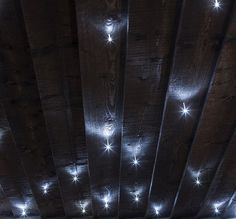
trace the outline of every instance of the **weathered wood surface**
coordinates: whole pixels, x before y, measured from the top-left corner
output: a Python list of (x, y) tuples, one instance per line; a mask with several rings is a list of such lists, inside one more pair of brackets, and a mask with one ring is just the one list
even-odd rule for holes
[[(42, 111), (40, 99), (29, 47), (21, 6), (19, 1), (9, 0), (1, 2), (1, 10), (5, 12), (0, 14), (0, 28), (2, 33), (0, 37), (1, 47), (1, 74), (0, 78), (1, 98), (1, 102), (5, 112), (19, 152), (29, 180), (29, 183), (42, 216), (63, 215), (64, 210), (62, 204), (54, 166), (48, 140), (44, 118)], [(44, 182), (52, 183), (52, 188), (50, 192), (50, 196), (44, 197), (42, 190), (42, 186)]]
[[(83, 112), (81, 82), (79, 64), (78, 46), (75, 9), (72, 1), (59, 0), (53, 1), (42, 0), (38, 1), (24, 0), (22, 2), (25, 20), (33, 61), (35, 71), (39, 89), (42, 106), (47, 128), (48, 135), (50, 143), (62, 193), (61, 194), (63, 199), (66, 216), (73, 216), (82, 215), (81, 210), (80, 203), (90, 202), (90, 192), (88, 170), (88, 159), (85, 141), (84, 118)], [(73, 172), (78, 171), (79, 182), (73, 182)], [(86, 207), (87, 215), (92, 214), (91, 205)]]
[[(206, 4), (204, 0), (196, 1), (185, 1), (182, 16), (182, 21), (176, 45), (176, 49), (173, 66), (166, 98), (165, 113), (159, 139), (156, 163), (150, 199), (150, 203), (156, 203), (156, 205), (161, 206), (160, 211), (160, 216), (170, 216), (178, 190), (178, 186), (180, 182), (197, 125), (199, 120), (200, 113), (203, 107), (209, 84), (211, 80), (216, 60), (224, 32), (224, 28), (226, 24), (228, 12), (231, 5), (231, 1), (224, 1), (224, 9), (216, 13), (214, 9)], [(181, 108), (184, 102), (190, 109), (190, 115), (181, 116)], [(185, 200), (187, 202), (192, 200)]]
[[(165, 93), (167, 89), (170, 69), (169, 68), (171, 60), (175, 36), (176, 28), (178, 21), (178, 1), (166, 1), (138, 0), (129, 2), (129, 23), (125, 80), (125, 88), (124, 93), (125, 97), (124, 108), (123, 133), (121, 156), (120, 196), (119, 209), (119, 214), (120, 218), (129, 217), (140, 217), (145, 215), (148, 201), (148, 195), (154, 161), (156, 152), (157, 138), (159, 131), (164, 103)], [(134, 192), (140, 192), (139, 197), (139, 203), (135, 203), (135, 197)], [(136, 167), (132, 162), (136, 157), (140, 164)]]
[[(110, 1), (100, 0), (75, 0), (76, 6), (80, 60), (80, 66), (82, 78), (82, 85), (87, 147), (88, 149), (91, 190), (93, 195), (92, 199), (94, 212), (94, 217), (108, 216), (117, 216), (119, 188), (119, 179), (120, 157), (122, 122), (124, 70), (126, 26), (126, 1), (122, 2), (117, 0)], [(112, 34), (113, 39), (112, 43), (107, 42), (106, 24), (111, 21), (114, 26)], [(109, 209), (105, 210), (103, 198), (110, 190), (110, 198)], [(110, 137), (106, 137), (104, 134), (106, 127), (112, 129), (112, 133)], [(105, 151), (105, 144), (107, 144), (107, 139), (112, 146), (112, 152)]]

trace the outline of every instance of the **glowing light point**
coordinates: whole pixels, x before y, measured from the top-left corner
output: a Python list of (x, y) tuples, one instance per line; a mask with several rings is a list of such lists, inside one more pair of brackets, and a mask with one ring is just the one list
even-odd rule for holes
[(183, 107), (181, 109), (182, 114), (185, 116), (190, 114), (190, 112), (189, 107), (186, 107), (185, 103), (183, 103)]
[(215, 209), (216, 210), (214, 210), (216, 214), (219, 214), (219, 210), (216, 206)]
[(158, 215), (161, 213), (159, 211), (156, 207), (155, 209), (155, 214)]
[(132, 161), (133, 166), (137, 166), (135, 167), (139, 166), (140, 162), (139, 161), (135, 156), (134, 159)]
[(105, 208), (107, 209), (109, 207), (108, 203), (105, 203)]
[(77, 175), (74, 175), (73, 178), (73, 182), (78, 182), (79, 179)]
[(86, 212), (85, 208), (82, 208), (82, 213), (85, 214)]
[(139, 197), (137, 195), (135, 198), (135, 202), (139, 202)]
[(26, 216), (26, 211), (24, 210), (23, 209), (21, 214), (22, 216)]
[(108, 152), (112, 151), (112, 145), (109, 143), (108, 142), (105, 146), (105, 151)]
[(195, 182), (197, 186), (198, 185), (201, 185), (201, 183), (199, 179), (197, 178)]
[(110, 43), (114, 41), (113, 40), (110, 34), (108, 34), (108, 39), (106, 40)]
[(214, 6), (215, 8), (219, 8), (220, 6), (220, 4), (218, 0), (215, 0)]
[(110, 195), (108, 194), (104, 196), (103, 200), (105, 209), (108, 209), (109, 207), (109, 205)]
[(48, 192), (49, 185), (46, 183), (47, 184), (43, 185), (42, 189), (43, 187), (43, 193), (46, 195)]

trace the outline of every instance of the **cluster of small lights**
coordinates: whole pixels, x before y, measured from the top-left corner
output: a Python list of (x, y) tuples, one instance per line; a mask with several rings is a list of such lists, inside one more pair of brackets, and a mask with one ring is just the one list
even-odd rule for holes
[[(114, 127), (110, 124), (111, 125), (105, 125), (103, 129), (103, 134), (106, 138), (105, 151), (108, 152), (112, 151), (112, 145), (113, 144), (109, 143), (109, 138), (113, 135), (114, 131)], [(114, 27), (111, 20), (108, 20), (106, 25), (107, 41), (108, 43), (112, 43), (113, 39), (112, 34), (114, 30)], [(110, 205), (110, 193), (108, 192), (109, 193), (105, 195), (102, 200), (104, 204), (104, 209), (109, 209)], [(181, 114), (185, 116), (190, 115), (190, 108), (183, 103), (183, 105), (181, 108)], [(136, 167), (140, 165), (140, 162), (136, 155), (137, 153), (136, 154), (137, 147), (133, 150), (135, 151), (133, 156), (132, 165)], [(21, 207), (21, 216), (26, 218), (27, 214), (27, 207), (26, 205), (23, 207)], [(43, 191), (43, 195), (48, 193), (49, 186), (48, 182), (42, 186)], [(140, 196), (138, 192), (134, 192), (134, 200), (136, 203), (140, 202)], [(79, 180), (78, 174), (77, 171), (73, 174), (73, 182), (78, 182)], [(195, 178), (195, 184), (199, 186), (201, 185), (200, 174)], [(86, 208), (85, 204), (80, 204), (80, 206), (82, 214), (86, 214)], [(154, 212), (156, 216), (160, 216), (160, 207), (154, 207)], [(218, 204), (214, 204), (214, 210), (215, 214), (219, 214), (220, 212)], [(215, 9), (220, 7), (220, 3), (218, 0), (214, 0), (214, 5)]]

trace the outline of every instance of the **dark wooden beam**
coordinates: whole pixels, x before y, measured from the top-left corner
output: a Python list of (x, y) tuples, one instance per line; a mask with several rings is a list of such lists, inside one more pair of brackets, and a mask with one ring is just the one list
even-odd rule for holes
[[(160, 216), (165, 217), (170, 215), (174, 204), (176, 195), (178, 191), (178, 186), (181, 179), (188, 155), (190, 147), (198, 122), (208, 88), (213, 72), (213, 68), (216, 58), (216, 54), (220, 46), (224, 32), (225, 19), (230, 5), (228, 0), (223, 3), (226, 10), (216, 11), (212, 5), (203, 0), (198, 1), (185, 1), (182, 18), (182, 22), (176, 44), (176, 50), (166, 98), (164, 112), (158, 144), (158, 148), (152, 184), (150, 199), (150, 204), (155, 204), (160, 207)], [(190, 115), (182, 116), (181, 109), (184, 102), (190, 109)]]
[[(174, 43), (175, 34), (177, 27), (180, 1), (169, 0), (164, 2), (160, 0), (155, 1), (149, 0), (138, 0), (136, 1), (130, 1), (129, 8), (129, 25), (127, 55), (125, 79), (124, 125), (123, 126), (123, 134), (121, 156), (120, 196), (119, 207), (119, 217), (122, 218), (144, 217), (147, 209), (149, 187), (151, 182), (152, 170), (156, 153), (157, 137), (159, 132), (164, 101), (168, 83), (170, 69), (170, 65)], [(141, 192), (138, 196), (139, 202), (135, 203), (135, 192)], [(132, 163), (135, 157), (140, 163), (136, 166)]]
[[(66, 216), (82, 216), (82, 211), (80, 204), (91, 202), (88, 171), (88, 159), (85, 141), (84, 119), (83, 110), (79, 61), (75, 7), (72, 1), (59, 0), (53, 1), (42, 0), (36, 1), (22, 0), (25, 21), (35, 70), (44, 114), (49, 138), (61, 188)], [(78, 171), (79, 182), (73, 182), (73, 172)], [(86, 215), (92, 214), (89, 204), (86, 208)]]
[[(227, 205), (230, 206), (231, 201), (231, 197), (233, 197), (236, 187), (236, 176), (235, 178), (236, 172), (236, 165), (235, 161), (236, 147), (235, 148), (236, 140), (236, 131), (233, 135), (222, 160), (217, 170), (214, 178), (212, 181), (206, 196), (203, 202), (202, 201), (202, 206), (197, 216), (198, 217), (200, 218), (207, 217), (211, 216), (215, 214), (214, 209), (215, 211), (214, 206), (215, 204), (219, 204), (218, 211), (219, 209), (219, 214), (224, 216), (224, 212), (225, 214), (227, 210)], [(235, 212), (234, 210), (232, 215), (230, 216), (234, 216)]]
[(5, 194), (1, 185), (0, 183), (0, 215), (4, 215), (4, 217), (9, 216), (13, 216), (13, 214), (10, 203)]
[[(235, 28), (235, 22), (232, 22), (233, 8), (233, 1), (224, 2), (224, 9), (228, 15), (225, 19), (224, 29), (222, 33), (222, 40), (220, 48), (216, 54), (216, 61), (215, 66), (213, 69), (214, 73), (208, 91), (207, 96), (204, 102), (204, 106), (201, 115), (194, 137), (186, 165), (177, 194), (175, 204), (173, 208), (171, 217), (176, 218), (187, 216), (196, 216), (206, 195), (211, 182), (217, 169), (220, 164), (221, 160), (225, 158), (224, 152), (225, 152), (233, 131), (236, 120), (236, 115), (234, 111), (236, 106), (235, 93), (236, 79), (234, 71), (234, 60), (236, 56), (234, 42), (228, 40), (228, 38), (236, 36), (233, 32)], [(199, 180), (202, 185), (199, 186), (195, 184), (198, 172), (200, 173)]]
[[(0, 78), (1, 100), (5, 112), (19, 152), (29, 180), (29, 183), (42, 216), (51, 216), (64, 215), (64, 211), (58, 186), (57, 179), (48, 140), (44, 118), (42, 112), (41, 104), (36, 80), (26, 34), (20, 1), (9, 0), (5, 0), (1, 2), (0, 25), (1, 33), (1, 63), (2, 69)], [(48, 196), (43, 195), (42, 186), (46, 182), (52, 185)]]
[(27, 209), (27, 215), (40, 215), (38, 207), (34, 198), (23, 166), (21, 161), (20, 156), (16, 148), (15, 142), (4, 111), (0, 105), (0, 128), (1, 132), (0, 137), (1, 147), (0, 154), (1, 160), (0, 183), (5, 195), (9, 202), (14, 216), (20, 216), (21, 212), (20, 205), (23, 205), (27, 203), (31, 203), (30, 204)]
[[(123, 84), (125, 56), (126, 36), (126, 24), (127, 20), (126, 7), (127, 2), (118, 0), (76, 0), (76, 8), (78, 28), (79, 48), (82, 79), (83, 99), (85, 120), (86, 136), (86, 140), (88, 151), (91, 182), (92, 199), (94, 212), (94, 217), (100, 217), (107, 216), (112, 217), (117, 216), (119, 187), (120, 149), (121, 145), (123, 97)], [(104, 196), (108, 195), (110, 190), (109, 208), (105, 209)], [(105, 31), (111, 31), (111, 35), (113, 42), (108, 43), (108, 33)], [(105, 146), (109, 142), (113, 150), (106, 151)]]

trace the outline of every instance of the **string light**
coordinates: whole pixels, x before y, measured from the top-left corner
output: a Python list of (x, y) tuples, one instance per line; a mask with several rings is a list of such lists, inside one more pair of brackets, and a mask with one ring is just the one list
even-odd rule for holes
[(103, 135), (107, 138), (111, 137), (113, 135), (114, 131), (114, 129), (113, 124), (105, 124), (103, 128)]
[(160, 213), (158, 208), (156, 207), (154, 208), (155, 212), (155, 216), (156, 214), (158, 216)]
[(79, 178), (78, 178), (77, 174), (73, 176), (73, 182), (78, 182)]
[(220, 6), (220, 4), (218, 0), (215, 0), (214, 6), (215, 8), (219, 8)]
[(21, 209), (21, 215), (22, 217), (26, 217), (27, 215), (27, 205), (26, 204), (20, 207)]
[(185, 116), (190, 114), (190, 110), (188, 106), (187, 108), (184, 102), (183, 105), (183, 107), (181, 107), (182, 116), (183, 114)]
[(110, 207), (109, 202), (110, 204), (111, 197), (109, 189), (105, 189), (107, 190), (107, 192), (104, 196), (102, 200), (104, 203), (104, 208), (107, 209)]
[(224, 203), (215, 203), (214, 206), (214, 212), (215, 214), (219, 214), (220, 212), (219, 207), (222, 206), (220, 205)]
[(134, 198), (135, 202), (139, 202), (139, 198), (138, 194), (135, 194), (135, 200)]
[(132, 165), (137, 167), (138, 166), (140, 165), (140, 162), (136, 157), (135, 155), (132, 161)]
[(157, 217), (158, 216), (160, 215), (160, 211), (162, 207), (163, 206), (154, 204), (153, 207), (154, 213)]
[(107, 40), (109, 43), (113, 42), (113, 40), (110, 34), (108, 34), (108, 36)]
[(47, 183), (42, 186), (43, 190), (43, 193), (46, 195), (48, 192), (49, 184)]
[(200, 177), (201, 173), (199, 170), (196, 174), (195, 184), (198, 186), (202, 185), (201, 184), (201, 182)]
[(86, 214), (86, 204), (81, 202), (80, 205), (82, 214)]
[(109, 207), (109, 196), (107, 195), (105, 195), (103, 199), (104, 203), (104, 206), (107, 210)]
[(197, 178), (195, 182), (196, 184), (196, 185), (200, 186), (201, 184), (200, 180)]

